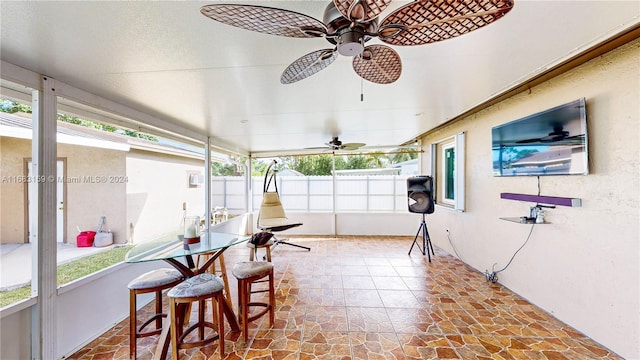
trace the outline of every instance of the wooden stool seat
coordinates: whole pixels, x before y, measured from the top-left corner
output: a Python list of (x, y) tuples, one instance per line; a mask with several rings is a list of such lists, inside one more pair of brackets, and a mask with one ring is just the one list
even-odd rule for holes
[(249, 259), (250, 261), (254, 261), (257, 257), (258, 249), (264, 248), (265, 249), (265, 253), (264, 260), (271, 262), (271, 246), (275, 244), (275, 240), (272, 237), (269, 241), (264, 244), (260, 245), (255, 245), (249, 242), (245, 243), (247, 244), (245, 245), (251, 249), (250, 253), (250, 257)]
[[(274, 323), (275, 308), (274, 271), (272, 262), (258, 261), (238, 262), (233, 268), (232, 272), (238, 281), (238, 317), (243, 330), (245, 343), (248, 341), (248, 323), (257, 319), (269, 312), (269, 317), (270, 325)], [(251, 302), (251, 294), (268, 291), (269, 295), (269, 302)], [(268, 288), (265, 290), (260, 290), (252, 291), (251, 287), (253, 283), (259, 282), (267, 276)], [(262, 311), (250, 316), (250, 307), (264, 307)]]
[[(143, 274), (130, 281), (128, 285), (130, 296), (130, 324), (129, 328), (130, 342), (130, 357), (134, 359), (137, 357), (137, 339), (140, 338), (159, 334), (162, 330), (162, 318), (168, 316), (162, 310), (162, 291), (171, 288), (184, 280), (183, 275), (175, 269), (169, 268), (163, 268), (161, 269), (153, 270)], [(139, 327), (137, 325), (137, 295), (147, 293), (155, 293), (155, 314), (148, 319)], [(155, 329), (144, 331), (147, 326), (155, 321)]]
[[(202, 265), (209, 261), (211, 257), (217, 255), (216, 260), (211, 263), (207, 268), (206, 272), (217, 276), (223, 280), (226, 289), (225, 294), (229, 304), (233, 303), (232, 302), (231, 295), (229, 291), (228, 292), (229, 287), (224, 257), (223, 253), (217, 254), (214, 252), (210, 252), (197, 255), (196, 262), (196, 267), (200, 267), (202, 261)], [(219, 271), (217, 265), (219, 265)]]
[(236, 264), (233, 268), (232, 273), (236, 279), (244, 279), (253, 278), (260, 279), (270, 274), (273, 270), (273, 264), (269, 262), (259, 261), (252, 261), (248, 262), (240, 262)]
[[(207, 273), (203, 273), (189, 278), (172, 288), (167, 294), (170, 300), (171, 337), (172, 359), (178, 359), (178, 353), (180, 349), (190, 348), (203, 346), (216, 340), (219, 340), (219, 344), (220, 358), (224, 357), (224, 311), (223, 307), (224, 297), (224, 282), (217, 276)], [(197, 323), (183, 330), (186, 312), (192, 302), (198, 302), (199, 306), (198, 311), (198, 318)], [(217, 303), (217, 308), (212, 308), (212, 322), (205, 321), (205, 301), (209, 299), (214, 299)], [(186, 341), (187, 336), (197, 328), (199, 332), (199, 340), (193, 341)], [(204, 339), (204, 332), (205, 328), (209, 328), (217, 332), (217, 334)]]

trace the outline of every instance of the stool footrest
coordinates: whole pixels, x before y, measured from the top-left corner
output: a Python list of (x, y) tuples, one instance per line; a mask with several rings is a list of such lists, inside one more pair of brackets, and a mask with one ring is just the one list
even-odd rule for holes
[(184, 339), (193, 331), (202, 327), (206, 327), (211, 329), (217, 332), (218, 326), (214, 324), (209, 322), (199, 323), (195, 324), (184, 330), (182, 334), (179, 339), (180, 343), (180, 349), (184, 349), (203, 346), (212, 342), (219, 339), (220, 335), (221, 334), (217, 333), (208, 338), (197, 341), (189, 342), (185, 342)]
[(266, 289), (262, 290), (253, 290), (252, 289), (251, 294), (255, 294), (260, 293), (269, 292), (269, 289)]
[(253, 306), (264, 307), (264, 309), (259, 312), (248, 317), (247, 321), (250, 322), (259, 318), (265, 314), (270, 311), (270, 305), (265, 303), (249, 303), (248, 305), (249, 307)]
[(139, 327), (138, 328), (136, 334), (139, 338), (155, 335), (160, 334), (162, 330), (162, 328), (151, 330), (144, 332), (143, 331), (147, 326), (153, 322), (154, 322), (159, 318), (165, 318), (168, 316), (165, 314), (155, 314), (155, 315), (151, 317)]

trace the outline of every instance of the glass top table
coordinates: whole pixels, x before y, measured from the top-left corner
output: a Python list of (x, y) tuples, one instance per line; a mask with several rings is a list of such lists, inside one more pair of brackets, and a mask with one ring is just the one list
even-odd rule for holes
[[(250, 237), (227, 233), (214, 232), (204, 233), (200, 238), (200, 243), (184, 244), (182, 233), (174, 232), (161, 236), (154, 240), (135, 245), (125, 256), (125, 263), (136, 263), (163, 260), (171, 264), (186, 277), (191, 277), (206, 272), (210, 265), (229, 247), (249, 241)], [(168, 322), (165, 322), (154, 357), (154, 359), (164, 359), (168, 352), (170, 337)], [(226, 297), (223, 304), (224, 312), (232, 331), (240, 331), (237, 320), (229, 300)], [(205, 255), (209, 258), (197, 268), (194, 263), (192, 255)], [(179, 260), (186, 258), (186, 264)]]
[[(204, 233), (201, 237), (199, 243), (185, 244), (183, 241), (183, 236), (177, 232), (173, 232), (162, 236), (152, 241), (144, 242), (133, 247), (125, 256), (125, 262), (132, 263), (162, 260), (170, 263), (186, 277), (190, 277), (204, 272), (223, 251), (234, 245), (246, 242), (251, 237), (227, 233), (214, 232)], [(193, 262), (192, 255), (207, 254), (211, 255), (207, 261), (197, 268)], [(188, 264), (185, 264), (178, 259), (185, 258)]]
[(199, 243), (184, 244), (183, 239), (183, 235), (173, 232), (162, 236), (154, 240), (141, 243), (133, 247), (125, 256), (125, 262), (133, 263), (160, 260), (166, 260), (214, 252), (226, 249), (234, 245), (248, 241), (250, 237), (227, 233), (214, 232), (204, 233), (201, 237)]

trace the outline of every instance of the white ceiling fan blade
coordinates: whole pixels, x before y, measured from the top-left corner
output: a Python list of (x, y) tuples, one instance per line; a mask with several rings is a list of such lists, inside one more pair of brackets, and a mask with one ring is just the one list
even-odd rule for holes
[(351, 151), (356, 150), (366, 145), (367, 144), (361, 143), (345, 143), (347, 144), (342, 144), (341, 149)]

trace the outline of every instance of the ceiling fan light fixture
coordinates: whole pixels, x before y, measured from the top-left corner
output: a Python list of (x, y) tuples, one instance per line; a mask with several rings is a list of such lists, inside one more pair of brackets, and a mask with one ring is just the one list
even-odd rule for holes
[(357, 27), (347, 29), (339, 35), (338, 40), (337, 47), (339, 55), (348, 56), (355, 56), (361, 54), (364, 49), (364, 41), (365, 35), (361, 28)]

